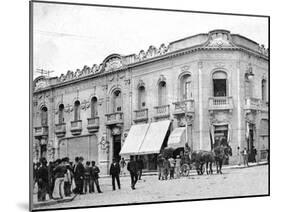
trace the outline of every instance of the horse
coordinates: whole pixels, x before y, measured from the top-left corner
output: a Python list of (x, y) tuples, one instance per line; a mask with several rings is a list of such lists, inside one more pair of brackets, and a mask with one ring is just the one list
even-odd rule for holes
[(215, 163), (216, 165), (217, 173), (218, 173), (222, 174), (222, 170), (221, 172), (223, 162), (231, 156), (232, 156), (232, 150), (230, 146), (228, 145), (221, 145), (216, 147), (211, 151), (199, 150), (191, 152), (191, 163), (195, 163), (195, 165), (198, 175), (202, 175), (203, 173), (203, 167), (205, 163), (206, 165), (206, 173), (209, 174), (213, 174), (212, 164)]
[(203, 175), (203, 166), (206, 162), (205, 159), (206, 159), (204, 155), (206, 154), (206, 151), (202, 150), (199, 150), (191, 152), (191, 163), (194, 163), (195, 165), (196, 170), (198, 174), (199, 175)]
[(222, 174), (222, 170), (221, 172), (223, 162), (227, 159), (230, 157), (228, 156), (232, 156), (232, 148), (228, 145), (222, 145), (215, 147), (213, 151), (214, 153), (214, 158), (216, 163), (217, 173), (218, 173)]

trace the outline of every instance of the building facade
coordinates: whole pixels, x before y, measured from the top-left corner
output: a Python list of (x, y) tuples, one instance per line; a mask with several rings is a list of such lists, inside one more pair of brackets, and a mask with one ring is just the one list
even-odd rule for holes
[[(214, 30), (207, 33), (203, 33), (172, 42), (167, 45), (162, 44), (159, 48), (152, 46), (146, 51), (141, 50), (139, 54), (125, 55), (113, 54), (108, 56), (100, 65), (86, 66), (81, 70), (69, 71), (59, 77), (39, 77), (34, 80), (33, 93), (33, 124), (34, 128), (33, 143), (33, 157), (35, 161), (42, 157), (46, 157), (50, 160), (67, 156), (72, 160), (77, 156), (82, 156), (87, 160), (96, 160), (103, 173), (107, 175), (109, 164), (113, 158), (120, 158), (120, 152), (130, 136), (131, 126), (138, 126), (170, 120), (167, 130), (164, 132), (160, 149), (168, 145), (169, 136), (178, 128), (185, 129), (185, 138), (192, 149), (210, 150), (216, 145), (226, 142), (232, 147), (233, 156), (229, 158), (229, 163), (237, 163), (239, 159), (238, 152), (246, 147), (250, 154), (256, 147), (258, 160), (265, 160), (269, 139), (268, 93), (269, 62), (267, 49), (253, 41), (238, 34), (232, 34), (226, 30)], [(147, 162), (146, 169), (156, 169), (150, 162), (154, 160), (157, 152), (149, 153), (141, 153)], [(147, 131), (154, 131), (157, 138), (157, 127)], [(153, 143), (155, 139), (151, 139), (147, 142)], [(129, 156), (124, 154), (125, 159)]]

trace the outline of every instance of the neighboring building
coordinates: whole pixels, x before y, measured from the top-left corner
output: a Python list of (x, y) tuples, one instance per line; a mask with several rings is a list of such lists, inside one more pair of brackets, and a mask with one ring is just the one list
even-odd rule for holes
[(250, 153), (255, 145), (258, 153), (258, 160), (266, 159), (266, 152), (269, 140), (268, 91), (269, 64), (268, 51), (261, 45), (243, 36), (224, 30), (215, 30), (205, 34), (199, 34), (169, 43), (167, 47), (163, 44), (158, 49), (151, 45), (146, 52), (142, 50), (138, 55), (133, 54), (125, 56), (113, 54), (104, 59), (101, 65), (95, 65), (91, 68), (86, 66), (81, 70), (68, 71), (67, 74), (51, 78), (39, 77), (34, 80), (33, 105), (33, 118), (34, 134), (33, 139), (34, 161), (45, 155), (49, 160), (67, 156), (72, 160), (77, 156), (82, 156), (87, 160), (96, 160), (104, 173), (107, 173), (109, 165), (113, 157), (120, 158), (120, 151), (126, 159), (129, 154), (142, 154), (145, 161), (145, 169), (155, 169), (156, 154), (164, 147), (170, 144), (178, 147), (183, 147), (186, 136), (189, 144), (193, 150), (203, 149), (208, 150), (218, 144), (228, 142), (234, 151), (229, 163), (236, 163), (238, 159), (238, 146), (241, 150), (246, 146)]

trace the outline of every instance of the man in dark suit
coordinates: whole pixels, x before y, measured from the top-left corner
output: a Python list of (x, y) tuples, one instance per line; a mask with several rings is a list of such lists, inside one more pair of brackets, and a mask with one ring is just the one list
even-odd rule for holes
[(98, 193), (102, 193), (101, 189), (100, 191), (99, 181), (98, 178), (99, 180), (99, 175), (100, 171), (99, 167), (95, 165), (95, 161), (92, 161), (92, 166), (90, 170), (92, 171), (90, 171), (91, 177), (90, 183), (91, 191), (93, 192), (95, 191), (94, 186), (95, 185), (96, 185)]
[(136, 162), (137, 162), (138, 174), (138, 180), (141, 180), (142, 172), (143, 167), (144, 169), (144, 165), (143, 161), (140, 156), (139, 156)]
[(127, 169), (130, 173), (131, 179), (131, 188), (134, 190), (135, 189), (135, 185), (138, 179), (138, 167), (136, 162), (133, 155), (132, 157), (131, 155), (130, 160), (130, 161), (127, 166)]
[(119, 190), (121, 188), (120, 183), (120, 177), (119, 179), (120, 171), (120, 166), (116, 159), (113, 159), (113, 163), (111, 165), (110, 170), (110, 174), (112, 177), (112, 186), (114, 191), (115, 189), (115, 179), (116, 179), (118, 187)]
[(45, 201), (46, 199), (46, 195), (48, 187), (48, 177), (47, 160), (45, 158), (41, 158), (40, 161), (41, 164), (38, 170), (38, 201)]
[(77, 163), (75, 166), (74, 171), (74, 175), (76, 186), (76, 193), (81, 194), (83, 194), (83, 190), (84, 174), (84, 167), (82, 163), (83, 161), (83, 157), (80, 157), (75, 159)]

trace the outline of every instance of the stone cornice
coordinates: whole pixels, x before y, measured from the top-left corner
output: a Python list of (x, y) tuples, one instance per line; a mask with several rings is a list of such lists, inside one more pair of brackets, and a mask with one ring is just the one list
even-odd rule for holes
[[(263, 47), (265, 46), (260, 46), (255, 42), (238, 34), (230, 34), (230, 32), (226, 30), (214, 30), (209, 32), (209, 34), (203, 34), (203, 33), (175, 41), (170, 43), (168, 47), (163, 44), (157, 49), (155, 46), (150, 46), (146, 53), (142, 49), (138, 55), (134, 54), (123, 56), (116, 54), (112, 54), (105, 58), (103, 63), (98, 66), (94, 64), (92, 68), (86, 66), (81, 70), (77, 68), (76, 72), (68, 71), (66, 75), (61, 75), (60, 77), (52, 78), (55, 79), (51, 82), (47, 79), (38, 78), (34, 80), (34, 93), (40, 93), (55, 88), (66, 86), (70, 84), (77, 83), (85, 80), (102, 77), (109, 75), (116, 74), (119, 72), (125, 71), (132, 68), (163, 60), (168, 59), (200, 51), (241, 51), (263, 59), (268, 61), (268, 50)], [(204, 36), (205, 41), (195, 41), (200, 44), (192, 45), (182, 44), (184, 48), (177, 47), (182, 45), (180, 43), (190, 39), (196, 38), (196, 36)], [(240, 38), (241, 38), (248, 42), (248, 48), (246, 44), (239, 40)], [(238, 40), (234, 41), (231, 36), (239, 36)], [(173, 47), (172, 46), (173, 51), (169, 51), (172, 45), (178, 45)], [(254, 49), (249, 47), (256, 47)]]

